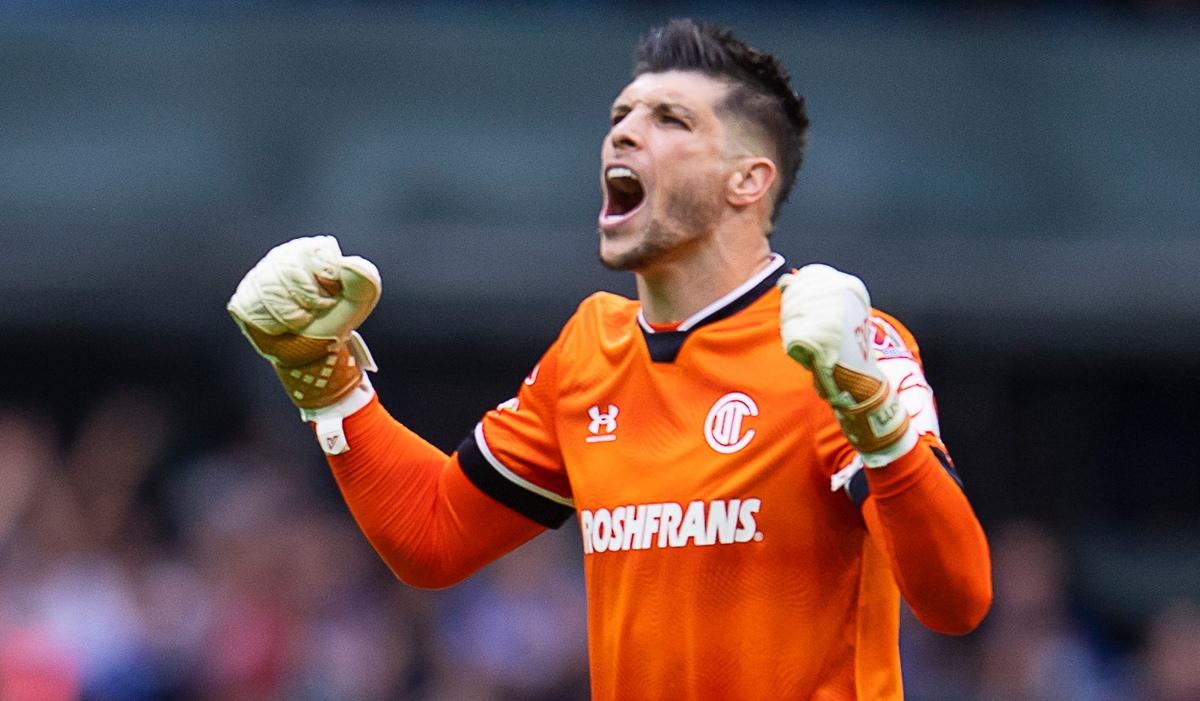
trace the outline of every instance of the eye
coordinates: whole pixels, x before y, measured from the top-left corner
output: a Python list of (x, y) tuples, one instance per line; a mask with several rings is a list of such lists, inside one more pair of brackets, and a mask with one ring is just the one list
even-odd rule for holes
[(663, 114), (660, 119), (662, 123), (685, 128), (685, 129), (689, 128), (686, 122), (681, 119), (667, 114)]
[(611, 125), (615, 125), (622, 121), (624, 117), (629, 113), (627, 112), (616, 112), (611, 115)]

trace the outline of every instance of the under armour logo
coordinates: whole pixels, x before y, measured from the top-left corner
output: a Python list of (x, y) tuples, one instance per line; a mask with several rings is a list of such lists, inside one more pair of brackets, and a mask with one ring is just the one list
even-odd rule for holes
[(616, 420), (619, 410), (615, 405), (609, 403), (607, 413), (601, 413), (599, 405), (593, 405), (588, 411), (591, 420), (588, 426), (589, 431), (592, 435), (585, 437), (586, 442), (601, 442), (617, 440), (614, 434), (617, 427)]
[(721, 396), (709, 411), (705, 423), (704, 432), (706, 440), (712, 449), (723, 454), (735, 453), (745, 447), (755, 435), (755, 429), (750, 429), (742, 434), (742, 421), (747, 416), (758, 416), (758, 408), (753, 399), (742, 393), (734, 392)]

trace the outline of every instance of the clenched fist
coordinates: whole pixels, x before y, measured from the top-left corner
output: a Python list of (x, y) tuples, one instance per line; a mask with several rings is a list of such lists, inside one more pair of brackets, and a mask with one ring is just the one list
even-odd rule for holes
[(780, 328), (785, 352), (813, 373), (816, 390), (832, 406), (846, 436), (868, 465), (886, 461), (871, 459), (877, 455), (903, 454), (915, 444), (916, 434), (909, 430), (909, 417), (888, 379), (878, 366), (871, 340), (873, 333), (870, 323), (871, 307), (867, 290), (860, 279), (825, 265), (813, 264), (781, 277), (778, 284), (782, 292)]
[(366, 319), (380, 298), (381, 284), (377, 268), (364, 258), (342, 255), (336, 239), (330, 235), (295, 239), (274, 248), (245, 275), (226, 308), (259, 354), (272, 363), (293, 402), (302, 409), (319, 409), (336, 403), (358, 387), (364, 370), (375, 370), (374, 363), (356, 328)]

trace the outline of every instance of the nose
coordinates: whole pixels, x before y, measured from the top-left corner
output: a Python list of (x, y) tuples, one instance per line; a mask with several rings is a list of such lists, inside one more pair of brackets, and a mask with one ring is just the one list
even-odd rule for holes
[(611, 133), (611, 141), (613, 146), (616, 150), (633, 149), (637, 148), (640, 143), (628, 130), (619, 130), (615, 127)]
[(640, 126), (641, 121), (636, 110), (627, 114), (616, 124), (611, 127), (609, 135), (611, 144), (615, 150), (636, 149), (642, 147), (642, 134)]

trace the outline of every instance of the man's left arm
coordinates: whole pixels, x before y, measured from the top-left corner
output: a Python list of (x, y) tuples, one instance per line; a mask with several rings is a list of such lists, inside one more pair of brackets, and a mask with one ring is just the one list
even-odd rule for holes
[(869, 297), (859, 279), (825, 266), (813, 265), (782, 278), (781, 334), (786, 352), (812, 372), (817, 392), (830, 403), (845, 438), (858, 454), (857, 497), (870, 534), (886, 553), (901, 592), (920, 621), (940, 633), (963, 634), (977, 627), (991, 603), (991, 572), (987, 541), (938, 436), (936, 410), (916, 356), (906, 346), (906, 340), (885, 320), (872, 318)]
[(939, 459), (931, 442), (920, 440), (912, 450), (884, 466), (863, 468), (871, 495), (862, 504), (862, 514), (872, 537), (887, 554), (895, 578), (902, 594), (919, 620), (934, 631), (950, 634), (965, 634), (974, 629), (986, 614), (991, 602), (991, 568), (987, 541), (980, 525), (962, 489)]

